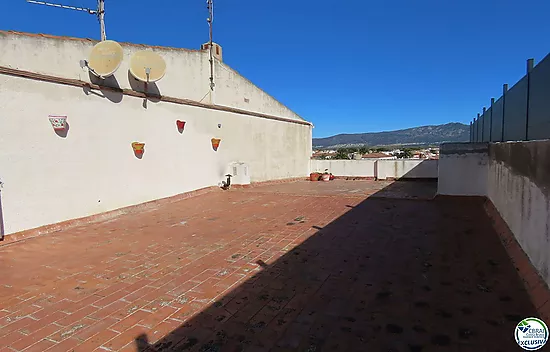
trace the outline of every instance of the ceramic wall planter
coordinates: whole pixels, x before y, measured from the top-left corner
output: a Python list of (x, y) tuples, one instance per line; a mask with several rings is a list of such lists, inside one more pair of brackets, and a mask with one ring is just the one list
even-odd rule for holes
[(66, 130), (67, 124), (67, 116), (59, 116), (49, 115), (49, 120), (55, 132), (56, 131), (62, 131)]
[(133, 142), (132, 145), (132, 147), (136, 156), (140, 156), (143, 155), (144, 151), (144, 149), (145, 143), (135, 142)]
[(310, 174), (310, 181), (318, 181), (320, 176), (320, 173), (314, 172)]
[(215, 150), (213, 151), (217, 151), (221, 142), (221, 139), (213, 138), (211, 139), (212, 147)]
[(177, 120), (176, 122), (178, 130), (181, 132), (184, 130), (185, 124), (186, 122), (181, 120)]

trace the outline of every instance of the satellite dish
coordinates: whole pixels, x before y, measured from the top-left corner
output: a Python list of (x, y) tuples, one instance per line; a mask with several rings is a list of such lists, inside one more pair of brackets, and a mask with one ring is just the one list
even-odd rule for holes
[(162, 57), (153, 51), (143, 50), (135, 53), (130, 60), (130, 73), (137, 79), (143, 82), (154, 82), (162, 79), (166, 71), (166, 63)]
[(95, 45), (92, 50), (87, 65), (96, 76), (105, 77), (112, 75), (120, 66), (123, 59), (123, 48), (119, 43), (110, 40), (106, 40)]

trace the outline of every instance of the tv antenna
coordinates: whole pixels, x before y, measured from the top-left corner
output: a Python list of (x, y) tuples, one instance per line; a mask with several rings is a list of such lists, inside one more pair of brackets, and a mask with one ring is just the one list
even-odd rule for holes
[(209, 12), (209, 16), (207, 20), (209, 27), (209, 53), (210, 59), (209, 57), (210, 67), (210, 88), (213, 92), (215, 86), (214, 79), (214, 72), (213, 43), (213, 0), (207, 0), (207, 7)]
[(105, 41), (106, 39), (105, 24), (104, 19), (105, 11), (104, 4), (104, 0), (97, 0), (97, 7), (94, 11), (94, 9), (78, 7), (60, 4), (41, 1), (31, 0), (25, 0), (29, 3), (59, 8), (72, 10), (86, 12), (89, 14), (96, 15), (100, 24), (101, 37), (101, 41)]

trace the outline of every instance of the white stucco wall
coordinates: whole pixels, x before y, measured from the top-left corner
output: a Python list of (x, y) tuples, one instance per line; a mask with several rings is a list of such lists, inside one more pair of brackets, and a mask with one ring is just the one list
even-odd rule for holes
[(311, 160), (311, 172), (323, 172), (327, 168), (333, 175), (338, 176), (363, 177), (375, 177), (375, 160)]
[(488, 160), (488, 147), (487, 143), (449, 143), (441, 145), (440, 154), (438, 176), (438, 194), (445, 195), (470, 196), (487, 196)]
[(440, 155), (438, 193), (445, 195), (476, 196), (486, 196), (492, 203), (542, 278), (550, 285), (550, 140), (539, 141), (492, 143), (459, 143), (442, 145)]
[(438, 178), (438, 160), (311, 160), (311, 171), (317, 171), (322, 172), (327, 168), (334, 176), (367, 177), (375, 177), (381, 180), (388, 178), (409, 178), (413, 179), (422, 178)]
[(438, 160), (411, 160), (399, 159), (397, 160), (378, 160), (376, 163), (376, 171), (377, 179), (382, 180), (388, 178), (407, 179), (438, 178)]
[[(31, 35), (0, 31), (0, 66), (29, 71), (63, 78), (76, 79), (91, 82), (87, 68), (80, 68), (80, 60), (88, 59), (92, 47), (98, 42), (86, 39)], [(165, 96), (206, 102), (210, 102), (209, 87), (210, 68), (208, 51), (190, 50), (177, 48), (151, 47), (120, 42), (124, 50), (124, 59), (120, 67), (113, 76), (121, 89), (132, 89), (131, 82), (135, 81), (128, 73), (130, 58), (137, 50), (153, 50), (163, 57), (167, 65), (166, 76), (156, 84), (158, 91)], [(215, 84), (214, 103), (225, 106), (293, 119), (302, 120), (299, 116), (230, 68), (227, 64), (216, 61), (215, 70)], [(245, 97), (250, 101), (245, 104)], [(149, 89), (154, 89), (151, 84)]]
[(268, 113), (273, 115), (295, 119), (301, 119), (301, 118), (271, 96), (263, 91), (224, 63), (216, 61), (215, 70), (216, 83), (215, 102), (216, 104), (245, 110)]
[[(5, 183), (0, 195), (4, 229), (7, 234), (170, 196), (205, 187), (218, 185), (228, 171), (230, 162), (248, 163), (252, 182), (298, 177), (304, 177), (309, 173), (311, 150), (312, 126), (192, 106), (151, 100), (145, 106), (143, 99), (107, 90), (99, 91), (0, 74), (0, 180)], [(88, 80), (90, 75), (79, 67), (79, 60), (85, 58), (93, 43), (87, 41), (14, 35), (0, 32), (0, 65), (65, 78)], [(162, 95), (199, 100), (208, 89), (207, 57), (199, 52), (174, 49), (159, 49), (169, 65), (167, 74), (157, 85)], [(131, 88), (126, 66), (130, 53), (140, 47), (125, 44), (125, 59), (116, 76), (120, 88)], [(68, 115), (69, 128), (66, 137), (55, 134), (47, 115)], [(267, 102), (257, 108), (262, 114), (287, 113), (273, 100), (274, 111)], [(145, 143), (145, 152), (142, 159), (135, 158), (131, 145), (135, 141)], [(217, 152), (212, 149), (211, 138), (222, 138), (221, 145)], [(184, 132), (180, 135), (175, 120), (186, 120)], [(295, 114), (289, 113), (283, 117), (292, 118)], [(266, 94), (257, 90), (258, 95)]]
[(490, 145), (490, 160), (488, 168), (488, 197), (510, 229), (533, 265), (547, 284), (550, 284), (550, 189), (549, 185), (550, 181), (550, 141), (534, 141), (532, 142), (518, 142), (498, 143)]
[[(121, 102), (116, 104), (93, 93), (87, 95), (79, 88), (0, 75), (0, 177), (4, 183), (2, 202), (6, 234), (173, 195), (208, 186), (217, 185), (224, 177), (230, 162), (239, 161), (249, 163), (252, 182), (303, 176), (307, 176), (311, 151), (311, 126), (270, 120), (182, 105), (161, 102), (148, 104), (148, 108), (144, 109), (140, 98), (124, 96)], [(48, 114), (67, 115), (69, 126), (68, 136), (64, 139), (55, 133), (48, 119)], [(141, 161), (134, 156), (131, 145), (133, 141), (146, 142), (145, 153)], [(213, 151), (210, 140), (214, 137), (223, 139), (217, 152)], [(181, 135), (176, 126), (177, 119), (186, 121), (185, 131)]]

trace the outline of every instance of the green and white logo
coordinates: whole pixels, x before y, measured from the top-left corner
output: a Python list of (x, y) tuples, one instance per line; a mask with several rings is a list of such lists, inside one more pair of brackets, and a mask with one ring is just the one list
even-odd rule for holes
[(546, 343), (548, 339), (548, 328), (546, 324), (541, 320), (536, 318), (526, 318), (519, 323), (516, 327), (515, 332), (515, 339), (519, 346), (525, 350), (532, 351), (538, 350), (543, 347)]

